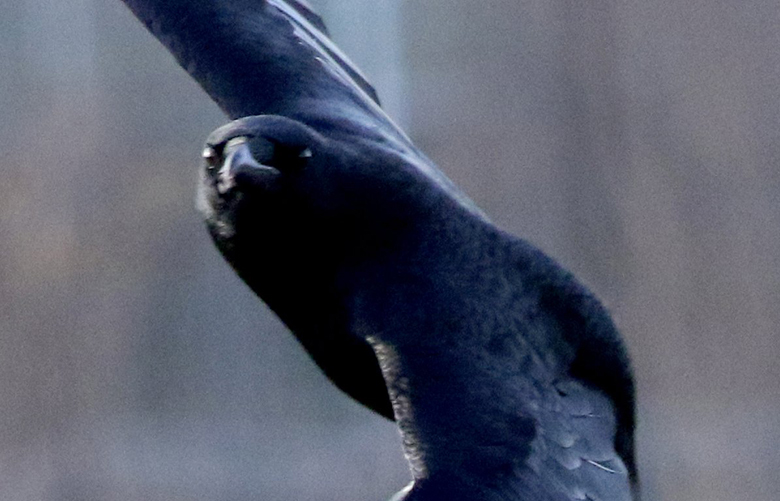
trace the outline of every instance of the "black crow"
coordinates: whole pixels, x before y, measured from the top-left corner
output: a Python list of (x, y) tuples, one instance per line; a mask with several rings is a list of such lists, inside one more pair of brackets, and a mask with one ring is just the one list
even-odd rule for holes
[(638, 494), (634, 450), (634, 389), (629, 360), (619, 333), (599, 301), (576, 279), (535, 247), (498, 229), (427, 159), (380, 109), (374, 89), (330, 40), (321, 19), (303, 2), (276, 0), (123, 0), (234, 121), (212, 132), (204, 148), (199, 202), (216, 245), (245, 282), (274, 310), (336, 385), (368, 407), (397, 421), (414, 481), (394, 498), (408, 501), (459, 500), (631, 500)]

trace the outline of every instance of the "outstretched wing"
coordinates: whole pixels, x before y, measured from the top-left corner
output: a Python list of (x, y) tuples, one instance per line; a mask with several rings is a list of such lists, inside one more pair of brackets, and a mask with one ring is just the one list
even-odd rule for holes
[(405, 135), (379, 107), (376, 92), (359, 70), (329, 38), (323, 22), (304, 1), (293, 0), (123, 0), (153, 35), (163, 43), (187, 72), (198, 82), (214, 101), (233, 119), (249, 115), (276, 114), (300, 120), (310, 124), (329, 122), (330, 126), (364, 124), (380, 125), (382, 135), (409, 144)]
[(331, 41), (324, 22), (306, 3), (293, 0), (268, 0), (269, 3), (288, 16), (294, 27), (294, 34), (317, 51), (323, 59), (320, 61), (326, 69), (348, 86), (355, 85), (379, 106), (380, 102), (376, 92), (357, 67)]

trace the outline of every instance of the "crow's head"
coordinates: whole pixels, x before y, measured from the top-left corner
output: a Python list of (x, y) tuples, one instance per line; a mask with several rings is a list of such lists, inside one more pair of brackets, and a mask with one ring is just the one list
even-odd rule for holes
[[(305, 171), (310, 171), (314, 168), (310, 164), (322, 163), (325, 139), (312, 129), (301, 123), (280, 116), (252, 116), (233, 121), (215, 130), (208, 138), (202, 154), (203, 159), (198, 204), (217, 243), (232, 240), (242, 225), (251, 224), (258, 233), (267, 232), (281, 219), (292, 222), (302, 208), (296, 206), (296, 193)], [(318, 159), (313, 158), (316, 150)]]
[(303, 248), (310, 254), (309, 259), (344, 258), (353, 253), (369, 254), (391, 249), (407, 233), (420, 231), (439, 206), (452, 198), (419, 165), (423, 160), (413, 152), (375, 135), (328, 131), (327, 136), (300, 122), (280, 116), (266, 115), (241, 118), (215, 130), (207, 140), (203, 155), (199, 204), (211, 233), (220, 249), (232, 263), (241, 256), (231, 256), (231, 249), (251, 250), (254, 259), (266, 256), (283, 261)]

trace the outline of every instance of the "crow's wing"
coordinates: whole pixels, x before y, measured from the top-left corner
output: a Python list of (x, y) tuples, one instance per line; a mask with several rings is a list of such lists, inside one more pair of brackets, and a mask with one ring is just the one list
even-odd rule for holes
[(549, 491), (558, 492), (563, 499), (582, 501), (630, 501), (632, 497), (632, 487), (629, 472), (623, 460), (615, 450), (615, 438), (617, 427), (614, 405), (606, 395), (585, 385), (580, 381), (571, 379), (556, 383), (554, 395), (546, 387), (539, 409), (539, 439), (533, 443), (535, 448), (529, 459), (529, 464)]
[[(614, 406), (606, 395), (575, 380), (560, 382), (554, 390), (546, 385), (539, 388), (538, 398), (532, 401), (529, 414), (535, 414), (536, 426), (536, 437), (531, 443), (531, 450), (522, 467), (498, 489), (485, 495), (483, 499), (498, 500), (574, 501), (633, 501), (635, 494), (629, 471), (623, 460), (615, 451), (614, 440), (616, 425)], [(419, 501), (428, 501), (423, 496)]]
[(323, 22), (305, 2), (293, 0), (123, 0), (149, 31), (165, 45), (181, 65), (232, 119), (250, 115), (276, 114), (298, 119), (311, 125), (318, 121), (341, 122), (345, 124), (369, 124), (380, 127), (383, 135), (408, 144), (406, 136), (379, 107), (376, 93), (359, 70), (329, 38)]

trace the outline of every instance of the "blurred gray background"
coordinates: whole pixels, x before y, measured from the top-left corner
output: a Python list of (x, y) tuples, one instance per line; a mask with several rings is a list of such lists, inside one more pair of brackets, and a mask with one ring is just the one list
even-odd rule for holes
[[(340, 45), (374, 81), (388, 109), (418, 143), (499, 225), (531, 240), (574, 270), (607, 302), (626, 337), (635, 361), (640, 393), (639, 459), (647, 500), (776, 500), (780, 487), (780, 339), (777, 334), (780, 293), (780, 10), (776, 0), (533, 1), (503, 0), (324, 0), (316, 2)], [(409, 480), (394, 427), (348, 400), (329, 385), (282, 326), (234, 275), (212, 246), (193, 205), (196, 170), (203, 138), (226, 118), (117, 0), (24, 0), (3, 3), (0, 28), (0, 499), (14, 501), (107, 501), (384, 500)]]

